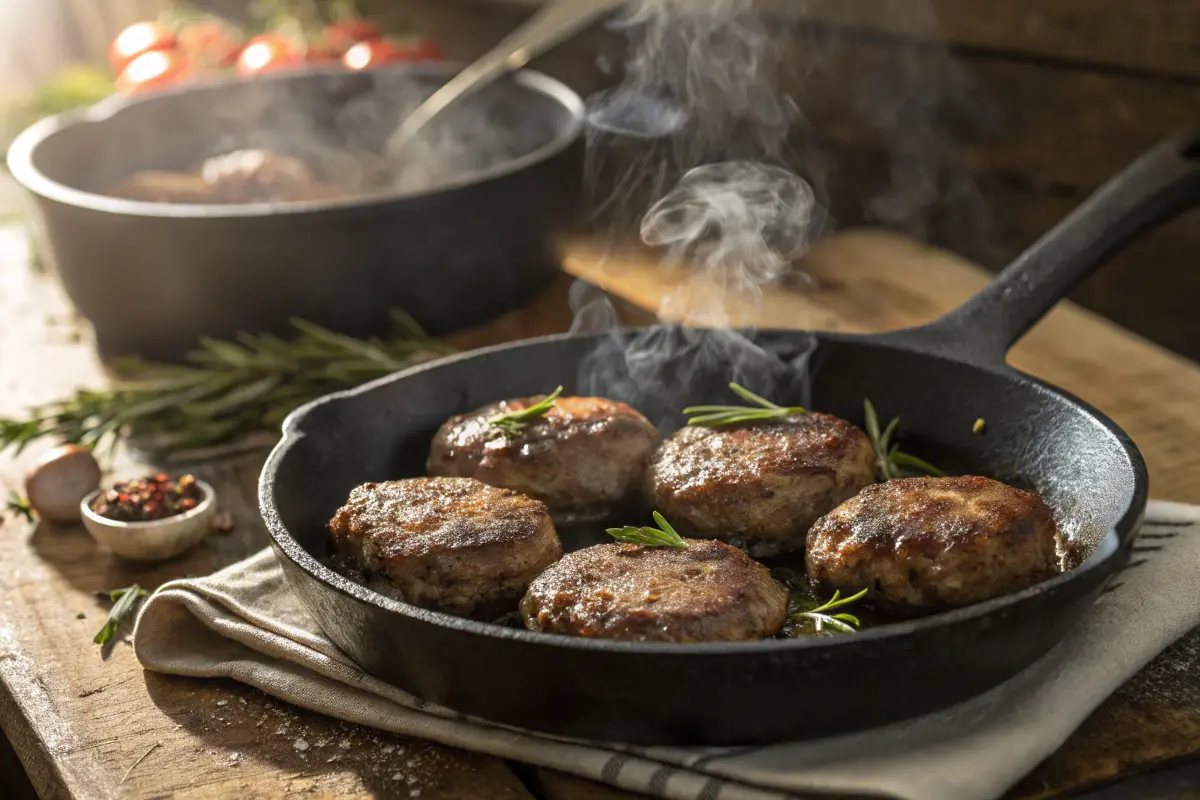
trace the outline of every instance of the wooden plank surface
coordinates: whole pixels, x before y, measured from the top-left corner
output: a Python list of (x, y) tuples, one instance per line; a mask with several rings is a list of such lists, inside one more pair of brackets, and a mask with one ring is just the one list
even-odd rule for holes
[[(1200, 6), (1192, 0), (991, 0), (919, 0), (912, 2), (889, 0), (811, 0), (798, 11), (810, 20), (857, 31), (949, 43), (961, 50), (974, 48), (1013, 58), (1036, 58), (1075, 64), (1085, 68), (1144, 73), (1200, 80), (1200, 50), (1195, 45), (1200, 32)], [(929, 16), (913, 6), (931, 9), (937, 17), (937, 25), (928, 24)], [(765, 0), (769, 6), (798, 8), (784, 0)]]
[[(927, 22), (911, 3), (894, 0), (763, 0), (767, 7), (790, 8), (809, 25), (777, 25), (797, 74), (787, 84), (815, 133), (794, 132), (795, 170), (828, 178), (822, 186), (839, 225), (856, 224), (869, 217), (873, 200), (891, 191), (890, 174), (905, 175), (908, 202), (890, 212), (888, 224), (994, 268), (1035, 239), (1102, 182), (1159, 139), (1195, 124), (1200, 104), (1200, 50), (1195, 47), (1200, 6), (1195, 0), (1150, 0), (1141, 4), (1110, 0), (932, 0), (952, 48), (928, 47)], [(1195, 214), (1154, 234), (1075, 295), (1075, 299), (1192, 358), (1200, 358), (1200, 318), (1176, 311), (1200, 296), (1200, 272), (1194, 268), (1200, 216)], [(441, 39), (454, 59), (472, 59), (512, 29), (538, 2), (412, 0), (401, 10), (382, 2), (378, 8)], [(620, 66), (623, 44), (613, 33), (597, 27), (533, 63), (586, 96), (613, 83), (620, 71), (607, 75), (596, 66), (599, 55)], [(1189, 73), (1178, 79), (1152, 74), (1167, 69)], [(621, 205), (642, 208), (652, 197), (640, 197)], [(954, 82), (964, 76), (972, 82), (966, 91)], [(890, 118), (905, 124), (880, 125)]]
[[(1033, 330), (1012, 352), (1012, 364), (1083, 397), (1124, 427), (1142, 450), (1150, 469), (1152, 493), (1155, 497), (1200, 503), (1200, 415), (1195, 414), (1200, 393), (1200, 367), (1158, 347), (1072, 304), (1062, 304)], [(769, 327), (800, 328), (862, 332), (890, 330), (937, 318), (977, 292), (990, 278), (985, 271), (955, 256), (885, 231), (846, 231), (814, 247), (801, 264), (823, 288), (813, 293), (780, 287), (767, 289), (759, 300), (731, 303), (727, 310), (733, 322)], [(666, 268), (638, 256), (602, 258), (594, 252), (578, 251), (567, 260), (565, 269), (639, 306), (657, 308), (661, 298), (679, 292), (689, 279), (685, 270)]]
[[(280, 797), (301, 793), (347, 796), (406, 796), (415, 789), (425, 798), (528, 798), (531, 793), (508, 765), (490, 758), (357, 728), (282, 705), (253, 690), (227, 682), (186, 680), (143, 673), (124, 642), (105, 657), (89, 640), (105, 614), (92, 592), (137, 582), (151, 588), (172, 577), (204, 574), (264, 546), (266, 539), (255, 512), (254, 489), (259, 455), (196, 466), (197, 473), (214, 483), (237, 522), (233, 533), (215, 536), (181, 559), (151, 567), (131, 566), (107, 554), (79, 529), (55, 529), (6, 519), (0, 531), (7, 548), (0, 569), (0, 722), (43, 797), (219, 796)], [(1157, 496), (1200, 501), (1195, 397), (1200, 396), (1200, 370), (1076, 309), (1057, 310), (1016, 352), (1018, 365), (1080, 392), (1128, 427), (1148, 455)], [(862, 232), (843, 235), (820, 246), (807, 263), (824, 287), (814, 293), (769, 290), (760, 309), (736, 309), (767, 324), (873, 331), (932, 319), (978, 287), (985, 276), (960, 260), (892, 235)], [(1054, 797), (1200, 751), (1200, 644), (1194, 634), (1163, 657), (1108, 702), (1057, 755), (1026, 781), (1017, 797)], [(24, 268), (24, 238), (9, 229), (0, 233), (0, 415), (17, 413), (25, 406), (103, 380), (98, 364), (52, 282), (36, 279)], [(634, 258), (598, 260), (593, 252), (578, 247), (567, 264), (637, 307), (652, 308), (677, 287), (679, 275)], [(569, 279), (564, 278), (527, 309), (456, 339), (463, 346), (565, 329), (571, 321), (565, 304)], [(621, 794), (546, 771), (535, 782), (553, 800), (612, 800)], [(33, 454), (0, 461), (0, 487), (16, 486)], [(123, 475), (143, 469), (126, 458), (118, 466)], [(621, 307), (631, 322), (646, 318)]]
[[(758, 0), (758, 5), (774, 13), (846, 30), (950, 45), (962, 49), (984, 50), (1015, 58), (1036, 58), (1076, 64), (1080, 66), (1200, 80), (1200, 50), (1194, 45), (1200, 33), (1200, 6), (1192, 0), (1025, 0), (812, 0), (800, 3), (790, 0)], [(544, 4), (546, 0), (458, 0), (469, 6), (510, 6), (524, 11)]]

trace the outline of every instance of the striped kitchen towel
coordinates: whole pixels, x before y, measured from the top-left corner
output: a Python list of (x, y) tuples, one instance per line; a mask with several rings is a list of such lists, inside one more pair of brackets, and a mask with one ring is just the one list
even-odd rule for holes
[(1200, 623), (1200, 508), (1173, 503), (1152, 502), (1130, 568), (1117, 578), (1078, 628), (1037, 664), (989, 693), (935, 714), (856, 734), (823, 740), (746, 748), (662, 748), (564, 740), (487, 723), (435, 706), (365, 674), (330, 642), (289, 591), (269, 549), (208, 577), (168, 583), (145, 604), (134, 633), (136, 653), (146, 669), (178, 675), (233, 678), (294, 704), (347, 721), (567, 772), (652, 796), (690, 800), (773, 800), (811, 792), (870, 794), (914, 800), (932, 798), (995, 799), (1059, 747), (1095, 707), (1162, 650)]

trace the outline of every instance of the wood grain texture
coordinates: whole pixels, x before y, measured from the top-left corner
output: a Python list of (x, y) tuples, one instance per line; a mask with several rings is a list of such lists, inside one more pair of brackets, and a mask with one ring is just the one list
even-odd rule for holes
[[(937, 25), (930, 25), (928, 15), (912, 8), (926, 4), (892, 0), (811, 0), (796, 12), (814, 21), (856, 31), (926, 40), (946, 41), (955, 46), (982, 49), (1015, 59), (1033, 57), (1076, 64), (1082, 68), (1124, 70), (1200, 80), (1200, 50), (1195, 46), (1200, 33), (1200, 7), (1191, 0), (1148, 0), (1132, 3), (1121, 0), (998, 0), (990, 3), (977, 0), (932, 0), (927, 5), (936, 15)], [(796, 6), (780, 0), (764, 0), (770, 6)]]
[[(764, 0), (767, 7), (794, 11), (776, 30), (787, 37), (794, 77), (783, 86), (798, 102), (810, 126), (792, 135), (793, 168), (816, 183), (839, 224), (882, 223), (995, 268), (1036, 238), (1093, 189), (1163, 137), (1194, 126), (1200, 104), (1200, 5), (1191, 0), (1152, 0), (1133, 4), (1109, 0), (932, 1), (952, 47), (930, 46), (933, 25), (920, 4), (898, 0)], [(1200, 273), (1194, 267), (1200, 216), (1194, 214), (1150, 236), (1146, 245), (1123, 257), (1074, 296), (1078, 301), (1185, 355), (1200, 359), (1200, 319), (1189, 313), (1167, 316), (1200, 298)], [(441, 39), (454, 58), (473, 58), (510, 30), (539, 3), (416, 0), (404, 6), (403, 19)], [(622, 64), (620, 39), (597, 27), (533, 63), (586, 95), (612, 84), (619, 72), (606, 75), (595, 63), (601, 53)], [(626, 172), (639, 150), (605, 159), (615, 174)], [(636, 217), (654, 196), (622, 197)], [(1178, 79), (1167, 74), (1170, 65), (1194, 77)]]
[[(1200, 367), (1070, 303), (1061, 303), (1012, 350), (1010, 361), (1014, 366), (1074, 393), (1096, 406), (1128, 431), (1147, 460), (1153, 497), (1200, 504), (1200, 418), (1196, 413), (1200, 387)], [(817, 291), (799, 291), (783, 287), (768, 288), (759, 300), (728, 304), (731, 320), (767, 327), (803, 328), (857, 332), (884, 331), (931, 321), (978, 291), (989, 279), (987, 272), (957, 257), (885, 231), (846, 231), (816, 246), (798, 266), (817, 279)], [(1013, 799), (1058, 797), (1179, 759), (1200, 757), (1200, 630), (1195, 630), (1161, 656), (1104, 703), (1057, 753), (1010, 793)], [(705, 291), (705, 285), (683, 269), (665, 267), (638, 253), (603, 256), (580, 248), (566, 261), (566, 270), (628, 301), (649, 308), (659, 308), (663, 296), (686, 304), (686, 297)]]
[[(760, 7), (784, 18), (800, 19), (849, 31), (949, 44), (961, 48), (985, 49), (1013, 58), (1036, 58), (1075, 63), (1081, 66), (1151, 73), (1157, 75), (1200, 79), (1200, 52), (1195, 43), (1200, 33), (1200, 7), (1190, 0), (1149, 0), (1133, 3), (1116, 0), (997, 0), (989, 3), (978, 0), (808, 0), (798, 3), (787, 0), (757, 0)], [(526, 13), (546, 0), (458, 0), (460, 5), (473, 8), (506, 7)]]
[[(232, 533), (213, 536), (185, 556), (157, 566), (133, 566), (102, 549), (79, 527), (34, 526), (9, 516), (0, 521), (0, 539), (6, 544), (0, 575), (0, 722), (40, 796), (47, 798), (240, 796), (277, 799), (307, 793), (329, 796), (407, 796), (415, 789), (421, 797), (526, 800), (531, 796), (507, 766), (497, 759), (363, 729), (275, 702), (259, 692), (229, 682), (191, 681), (143, 672), (126, 639), (103, 651), (89, 641), (104, 620), (108, 609), (93, 593), (135, 583), (151, 590), (171, 578), (206, 574), (266, 547), (267, 537), (259, 519), (255, 490), (262, 453), (194, 466), (194, 471), (217, 488), (221, 504), (237, 521)], [(83, 385), (101, 385), (104, 377), (84, 334), (72, 318), (58, 287), (29, 273), (24, 233), (8, 226), (0, 234), (0, 416), (19, 415), (27, 405), (58, 398)], [(17, 489), (37, 450), (0, 461), (0, 492)], [(541, 314), (524, 329), (510, 319), (490, 341), (542, 331), (547, 319)], [(149, 469), (125, 452), (113, 464), (118, 475), (136, 475)], [(537, 306), (565, 308), (565, 277), (548, 291), (558, 301)], [(150, 754), (121, 782), (126, 772), (146, 753)], [(475, 332), (478, 342), (490, 340), (486, 332)]]
[[(0, 721), (42, 797), (233, 796), (275, 798), (307, 793), (329, 796), (406, 796), (415, 788), (423, 798), (529, 798), (529, 792), (511, 769), (497, 760), (348, 725), (294, 708), (233, 682), (188, 680), (144, 673), (123, 641), (105, 655), (88, 642), (106, 613), (92, 592), (136, 582), (151, 589), (169, 578), (207, 573), (264, 546), (266, 539), (255, 510), (254, 487), (261, 453), (194, 465), (195, 472), (219, 487), (223, 506), (238, 520), (232, 533), (214, 536), (181, 559), (151, 567), (132, 567), (99, 548), (80, 528), (32, 527), (6, 518), (0, 531), (7, 548), (0, 572)], [(1077, 308), (1061, 307), (1019, 347), (1013, 359), (1022, 367), (1082, 393), (1129, 428), (1148, 457), (1157, 496), (1200, 501), (1194, 397), (1200, 396), (1200, 370)], [(930, 320), (972, 292), (986, 279), (982, 271), (946, 254), (877, 230), (835, 236), (816, 250), (806, 264), (824, 287), (814, 293), (783, 289), (768, 291), (761, 308), (737, 310), (763, 323), (860, 331), (884, 329)], [(1055, 797), (1200, 751), (1200, 638), (1194, 634), (1158, 660), (1098, 710), (1070, 742), (1022, 785), (1014, 797)], [(24, 239), (10, 230), (0, 232), (0, 399), (0, 415), (19, 413), (21, 407), (103, 380), (98, 363), (52, 282), (34, 279), (24, 268)], [(622, 319), (639, 324), (678, 286), (680, 275), (637, 258), (597, 259), (594, 250), (577, 245), (568, 261), (569, 269), (618, 294)], [(565, 276), (528, 308), (455, 339), (464, 346), (562, 330), (571, 322), (566, 303), (572, 280)], [(542, 770), (534, 783), (553, 800), (625, 800), (629, 795)], [(0, 461), (0, 488), (17, 486), (32, 454)], [(144, 469), (127, 454), (116, 464), (122, 475)]]
[[(1200, 396), (1200, 367), (1068, 302), (1059, 306), (1013, 349), (1010, 361), (1018, 368), (1056, 384), (1088, 400), (1123, 426), (1140, 446), (1149, 466), (1154, 497), (1200, 503), (1200, 420), (1195, 413), (1196, 398)], [(953, 255), (888, 232), (864, 229), (843, 232), (816, 245), (798, 266), (812, 275), (820, 288), (812, 292), (779, 287), (768, 288), (757, 301), (731, 302), (726, 310), (734, 324), (863, 332), (884, 331), (929, 321), (952, 309), (980, 289), (988, 280), (987, 272)], [(658, 308), (663, 296), (682, 297), (704, 291), (706, 286), (684, 269), (664, 267), (638, 255), (602, 257), (580, 249), (566, 261), (566, 270), (628, 301), (647, 308)]]

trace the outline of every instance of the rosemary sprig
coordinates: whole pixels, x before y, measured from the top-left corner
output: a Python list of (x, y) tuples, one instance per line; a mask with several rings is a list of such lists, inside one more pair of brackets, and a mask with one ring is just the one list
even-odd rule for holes
[(712, 405), (702, 406), (693, 406), (683, 409), (683, 413), (690, 417), (687, 424), (711, 427), (780, 418), (807, 411), (802, 407), (784, 407), (771, 402), (736, 383), (731, 382), (728, 387), (736, 394), (754, 405), (748, 406)]
[(884, 480), (925, 475), (942, 477), (946, 474), (940, 469), (917, 457), (902, 451), (892, 440), (900, 421), (899, 417), (892, 419), (886, 427), (881, 431), (876, 410), (869, 399), (864, 399), (866, 429), (876, 456), (876, 463), (880, 475)]
[(488, 424), (500, 428), (505, 434), (516, 436), (521, 433), (526, 425), (545, 416), (554, 404), (555, 399), (561, 395), (564, 387), (560, 386), (550, 394), (546, 396), (539, 402), (524, 409), (494, 416), (487, 420)]
[(830, 614), (826, 612), (848, 605), (867, 595), (868, 589), (864, 589), (851, 597), (842, 598), (839, 591), (835, 591), (833, 597), (824, 603), (819, 603), (813, 596), (812, 589), (804, 578), (789, 568), (776, 568), (771, 571), (772, 577), (786, 585), (789, 590), (789, 621), (795, 624), (792, 630), (792, 635), (807, 633), (825, 634), (834, 633), (855, 633), (861, 626), (860, 620), (854, 615), (847, 613)]
[(618, 528), (610, 528), (605, 531), (615, 539), (621, 542), (651, 547), (667, 547), (677, 549), (687, 549), (687, 543), (658, 511), (654, 511), (652, 515), (658, 528), (629, 526)]
[(837, 632), (846, 633), (856, 633), (861, 624), (857, 617), (848, 613), (829, 614), (825, 613), (852, 603), (867, 595), (869, 589), (865, 588), (851, 597), (841, 598), (840, 591), (836, 591), (831, 599), (820, 605), (810, 610), (797, 612), (792, 619), (807, 619), (813, 621), (817, 633), (823, 633), (826, 626)]
[(123, 621), (133, 612), (141, 598), (146, 596), (147, 592), (136, 584), (126, 588), (114, 590), (107, 593), (110, 599), (114, 604), (104, 625), (92, 640), (96, 644), (102, 645), (108, 642), (114, 637)]
[(453, 351), (452, 347), (428, 338), (410, 317), (393, 311), (396, 335), (388, 339), (355, 339), (300, 320), (292, 321), (298, 335), (289, 341), (269, 334), (240, 334), (235, 341), (206, 340), (188, 356), (188, 366), (158, 364), (128, 357), (112, 364), (119, 380), (109, 389), (80, 389), (74, 396), (31, 409), (26, 419), (0, 419), (0, 451), (11, 446), (18, 452), (35, 440), (49, 437), (69, 443), (95, 445), (131, 436), (153, 451), (171, 453), (223, 443), (256, 431), (273, 430), (295, 408), (322, 395), (354, 386)]
[(34, 522), (33, 510), (29, 501), (15, 492), (11, 492), (6, 502), (6, 507), (7, 511), (16, 515), (24, 517), (29, 522)]

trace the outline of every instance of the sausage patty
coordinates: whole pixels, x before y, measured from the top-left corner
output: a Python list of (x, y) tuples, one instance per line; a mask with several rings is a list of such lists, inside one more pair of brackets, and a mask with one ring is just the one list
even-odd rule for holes
[(851, 593), (870, 587), (872, 601), (886, 612), (915, 615), (976, 603), (1031, 586), (1056, 574), (1060, 536), (1052, 513), (1039, 496), (981, 476), (897, 479), (868, 487), (818, 521), (808, 533), (806, 561), (808, 573), (818, 593)]
[(676, 642), (739, 641), (765, 638), (779, 631), (787, 617), (788, 589), (771, 578), (768, 569), (734, 547), (713, 540), (687, 540), (687, 549), (608, 543), (572, 552), (536, 577), (520, 605), (526, 627), (545, 632), (587, 637), (640, 641)]
[(644, 480), (644, 494), (652, 509), (662, 512), (683, 534), (735, 542), (760, 558), (802, 548), (811, 523), (875, 480), (874, 452), (865, 433), (844, 419), (821, 413), (801, 413), (783, 419), (720, 427), (686, 426), (662, 444), (652, 458)]
[(507, 487), (545, 502), (559, 524), (606, 519), (636, 494), (637, 486), (649, 456), (661, 438), (657, 430), (643, 415), (624, 403), (597, 397), (558, 397), (545, 417), (530, 421), (518, 434), (510, 434), (488, 422), (491, 417), (524, 409), (543, 400), (543, 395), (491, 404), (468, 414), (456, 416), (444, 423), (433, 440), (427, 468), (430, 475), (474, 477), (493, 486)]
[(417, 606), (491, 620), (513, 609), (532, 579), (563, 554), (556, 530), (544, 504), (509, 490), (496, 488), (468, 478), (417, 478), (379, 483), (368, 483), (355, 488), (328, 525), (332, 548), (339, 563), (359, 572), (371, 587)]

